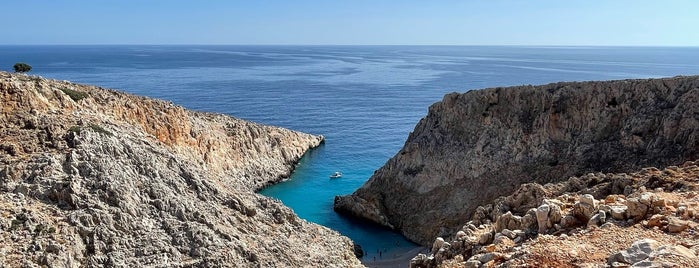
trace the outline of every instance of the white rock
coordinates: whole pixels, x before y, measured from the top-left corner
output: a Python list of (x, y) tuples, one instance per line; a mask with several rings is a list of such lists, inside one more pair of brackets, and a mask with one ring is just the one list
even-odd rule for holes
[(536, 215), (538, 226), (538, 233), (542, 234), (543, 233), (548, 229), (549, 218), (548, 216), (550, 209), (549, 205), (544, 204), (540, 206), (539, 206), (536, 211)]
[(619, 205), (617, 206), (611, 206), (610, 209), (610, 213), (612, 218), (616, 220), (622, 220), (626, 219), (626, 215), (628, 207), (627, 206)]
[(593, 207), (595, 207), (595, 200), (593, 196), (589, 194), (585, 194), (580, 197), (580, 202), (586, 204), (590, 205)]
[(608, 259), (608, 264), (613, 264), (611, 263), (617, 262), (629, 264), (634, 264), (642, 261), (647, 259), (653, 251), (659, 247), (659, 243), (652, 239), (642, 239), (634, 242), (630, 248), (621, 251), (612, 255)]

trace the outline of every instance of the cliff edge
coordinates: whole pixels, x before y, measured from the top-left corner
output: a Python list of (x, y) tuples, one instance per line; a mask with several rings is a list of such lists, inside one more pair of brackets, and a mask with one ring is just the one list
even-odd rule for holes
[(229, 266), (242, 267), (353, 267), (361, 265), (354, 255), (352, 242), (334, 231), (302, 220), (278, 201), (253, 193), (257, 189), (288, 176), (304, 153), (322, 142), (322, 137), (249, 122), (222, 115), (190, 111), (168, 102), (130, 95), (97, 87), (0, 72), (0, 264), (11, 267), (27, 266), (78, 267), (112, 266), (193, 267)]
[(452, 93), (430, 107), (428, 115), (419, 122), (401, 150), (382, 167), (360, 188), (351, 195), (335, 197), (335, 211), (367, 219), (398, 230), (408, 238), (423, 245), (429, 245), (435, 237), (453, 235), (473, 214), (477, 207), (513, 191), (523, 183), (535, 182), (542, 184), (559, 181), (591, 172), (627, 172), (649, 166), (663, 167), (699, 158), (699, 76), (658, 79), (556, 83), (539, 86), (522, 86), (469, 91), (462, 94)]
[(506, 267), (699, 267), (699, 195), (699, 161), (688, 161), (678, 166), (670, 166), (662, 170), (652, 167), (647, 167), (632, 173), (591, 173), (560, 182), (542, 185), (535, 183), (525, 183), (509, 195), (498, 198), (492, 203), (478, 207), (471, 220), (452, 237), (436, 238), (429, 254), (419, 254), (411, 260), (410, 268)]

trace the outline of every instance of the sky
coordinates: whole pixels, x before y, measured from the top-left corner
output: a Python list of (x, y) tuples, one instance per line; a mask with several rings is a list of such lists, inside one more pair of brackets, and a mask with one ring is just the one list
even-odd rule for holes
[(0, 44), (11, 45), (44, 44), (222, 44), (293, 45), (533, 45), (692, 46), (699, 46), (699, 1), (693, 0), (491, 0), (415, 0), (396, 1), (392, 0), (246, 0), (202, 0), (198, 1), (162, 0), (15, 0), (2, 3), (4, 25), (0, 39)]

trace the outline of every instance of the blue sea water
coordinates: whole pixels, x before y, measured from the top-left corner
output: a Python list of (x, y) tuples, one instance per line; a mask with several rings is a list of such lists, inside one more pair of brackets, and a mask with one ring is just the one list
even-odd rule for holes
[[(379, 249), (387, 251), (382, 256), (397, 254), (415, 246), (394, 232), (337, 215), (332, 209), (333, 196), (351, 193), (359, 187), (402, 146), (407, 136), (432, 103), (440, 100), (445, 93), (489, 87), (569, 81), (643, 78), (699, 74), (699, 47), (493, 47), (453, 46), (144, 46), (0, 46), (0, 69), (10, 70), (15, 62), (23, 61), (33, 66), (32, 74), (56, 79), (93, 84), (171, 101), (191, 109), (229, 114), (236, 117), (326, 136), (326, 143), (305, 156), (289, 180), (263, 190), (261, 194), (280, 199), (304, 219), (330, 227), (348, 236), (363, 246), (372, 258)], [(327, 177), (334, 171), (340, 171), (345, 175), (338, 180)]]

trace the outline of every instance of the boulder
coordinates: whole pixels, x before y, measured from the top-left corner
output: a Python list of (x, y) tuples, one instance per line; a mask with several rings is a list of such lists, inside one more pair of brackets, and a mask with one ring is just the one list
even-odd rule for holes
[(580, 201), (575, 203), (573, 207), (573, 214), (581, 220), (581, 221), (586, 222), (590, 220), (593, 216), (596, 211), (596, 205), (595, 207), (596, 202), (592, 196), (592, 195), (587, 194), (580, 197)]
[(538, 226), (538, 233), (542, 233), (543, 234), (548, 229), (549, 221), (549, 217), (548, 215), (550, 211), (550, 209), (548, 205), (544, 204), (544, 205), (539, 206), (536, 211), (536, 214)]
[(652, 216), (651, 216), (646, 223), (645, 222), (646, 227), (652, 228), (653, 227), (661, 227), (666, 224), (667, 224), (666, 217), (662, 215), (656, 214)]
[(649, 209), (648, 205), (644, 204), (644, 202), (643, 202), (637, 198), (630, 198), (626, 200), (627, 212), (628, 217), (637, 220), (644, 218), (647, 213)]
[(610, 206), (610, 213), (612, 218), (616, 220), (625, 220), (626, 218), (627, 211), (628, 207), (623, 205), (612, 205), (614, 206)]
[(634, 264), (642, 261), (647, 259), (654, 250), (660, 246), (658, 242), (654, 240), (650, 239), (644, 239), (636, 241), (632, 244), (630, 248), (626, 249), (614, 254), (609, 257), (607, 263), (610, 265), (616, 262), (628, 264)]
[(689, 228), (690, 226), (690, 222), (683, 220), (680, 219), (676, 217), (668, 217), (668, 223), (667, 227), (669, 232), (672, 233), (678, 233), (683, 231)]

